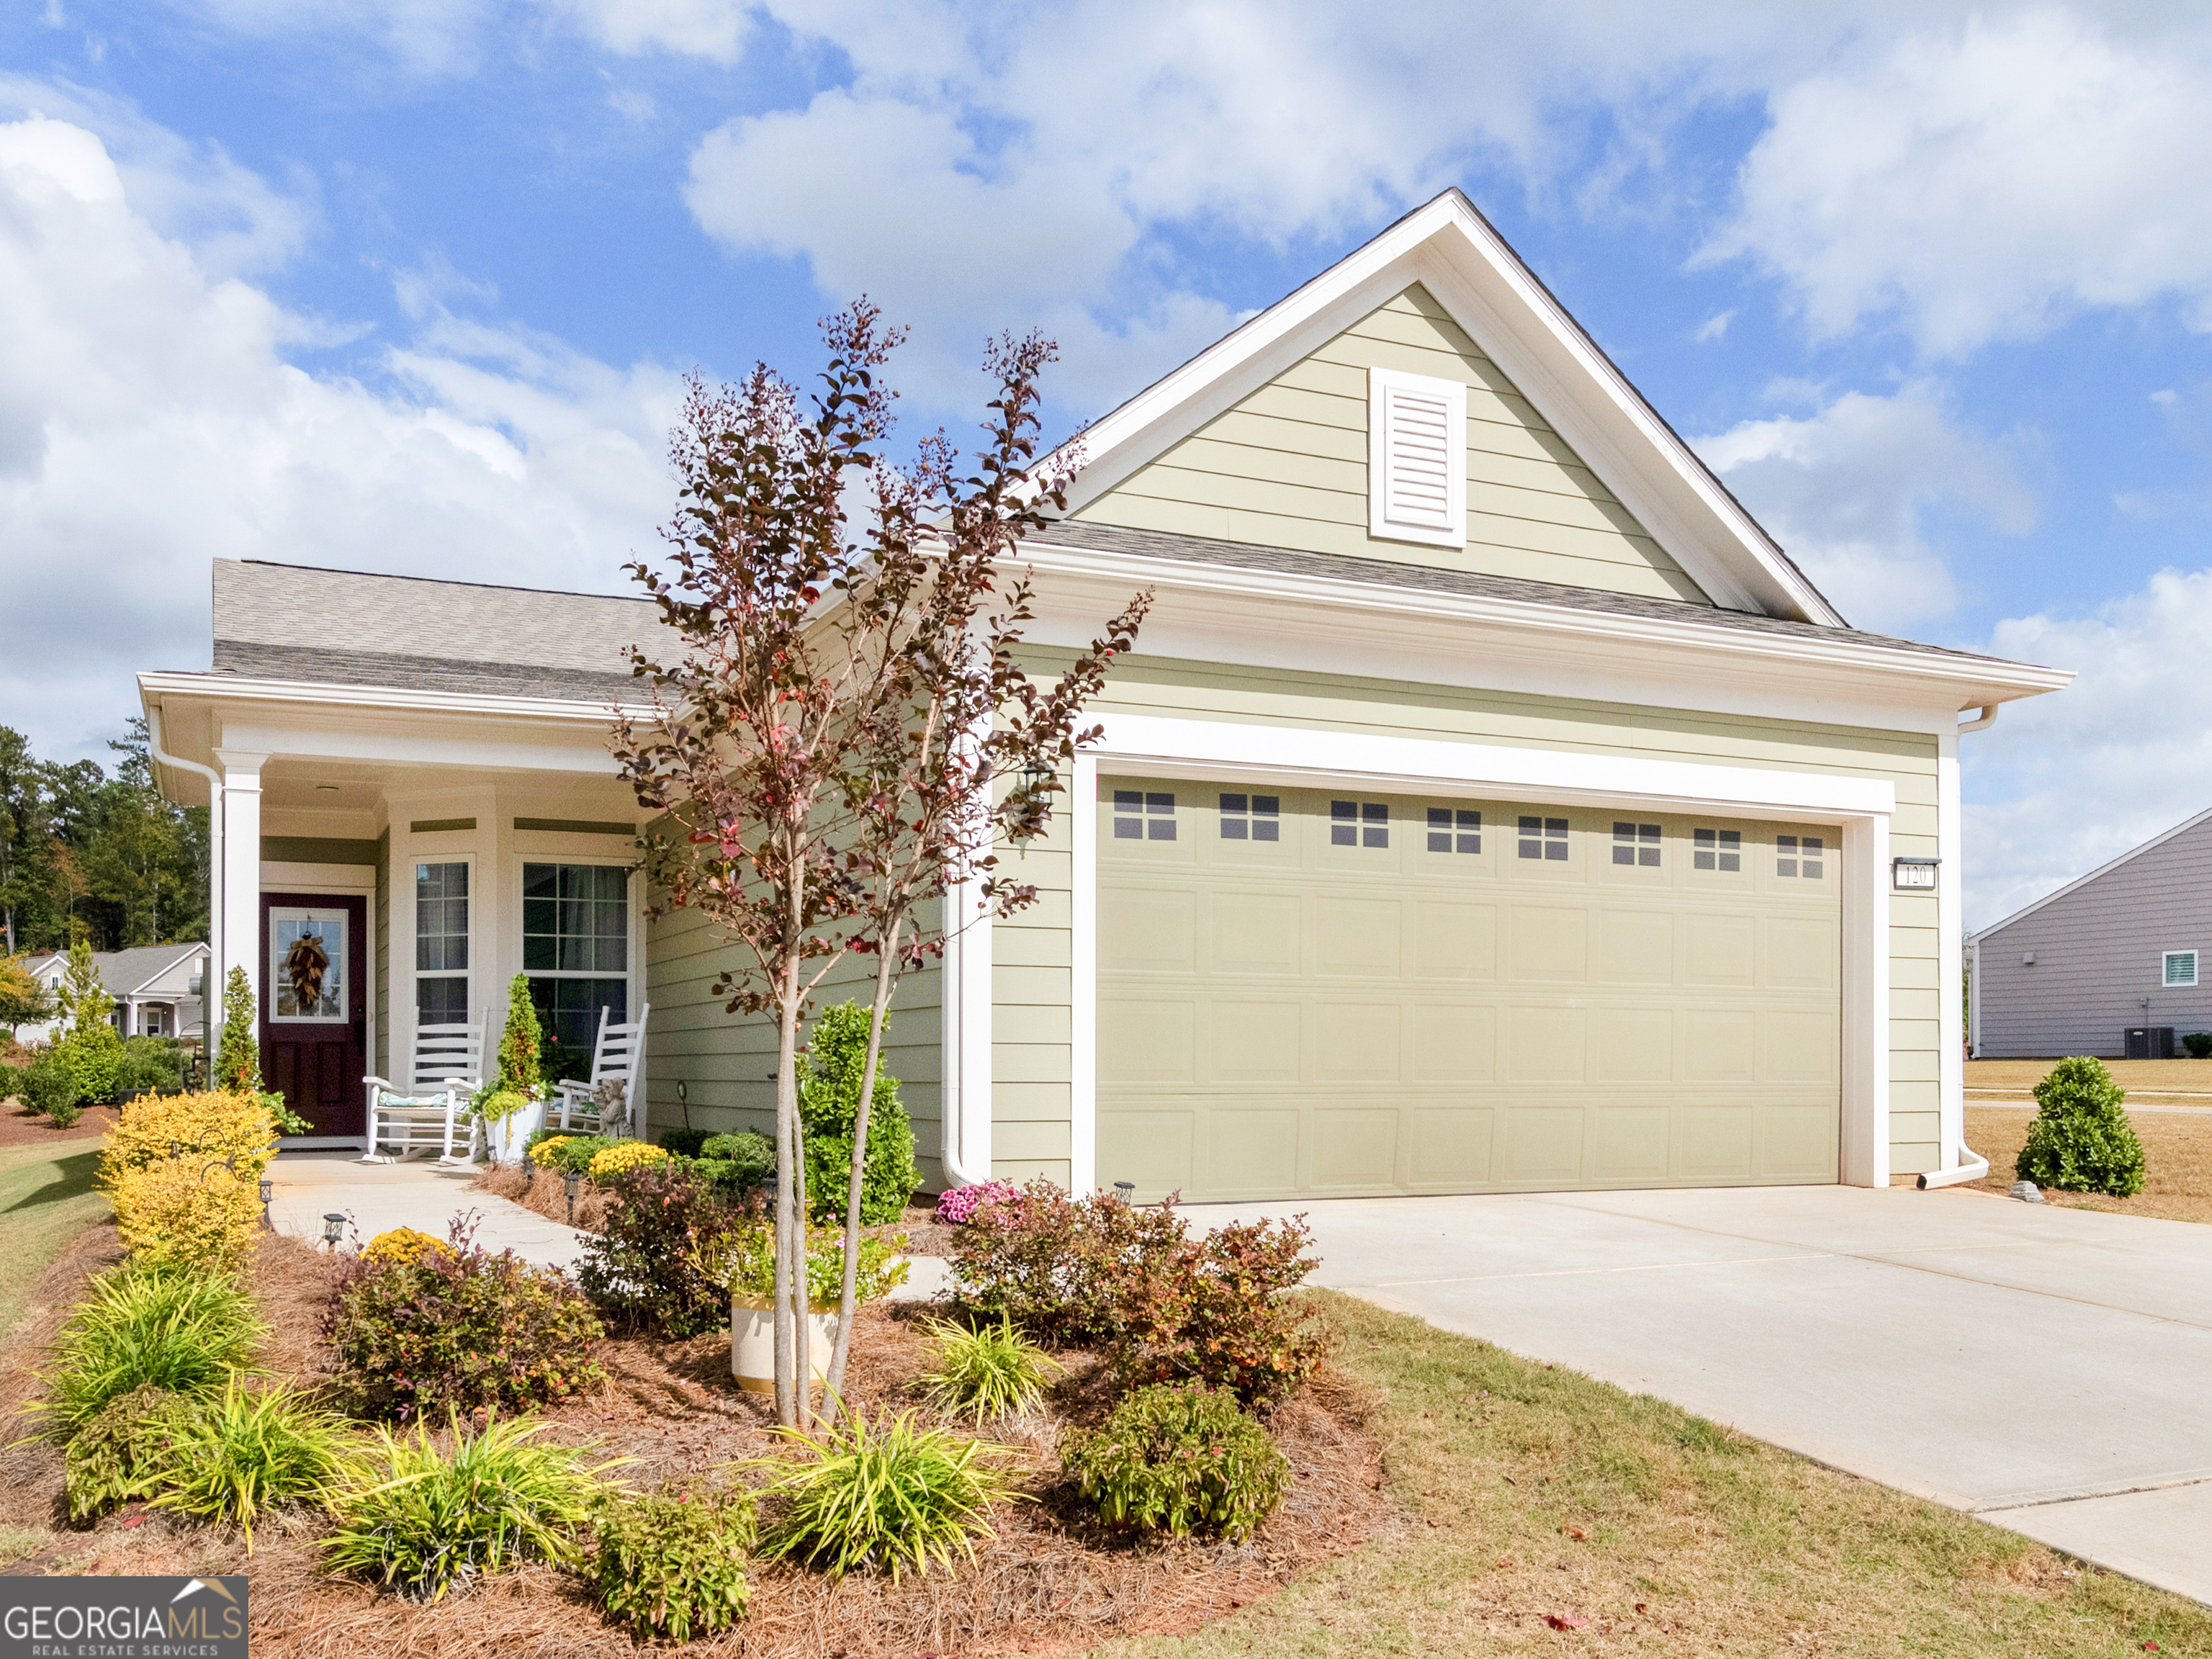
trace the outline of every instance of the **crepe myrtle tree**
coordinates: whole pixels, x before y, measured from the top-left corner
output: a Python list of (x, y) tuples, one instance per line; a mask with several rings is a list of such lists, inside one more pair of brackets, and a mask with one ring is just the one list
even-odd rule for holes
[[(1038, 375), (1056, 354), (1043, 338), (999, 339), (984, 362), (997, 388), (982, 448), (965, 462), (941, 434), (924, 441), (905, 467), (884, 458), (894, 395), (877, 374), (901, 337), (864, 299), (824, 321), (828, 362), (809, 397), (762, 366), (740, 386), (711, 389), (695, 378), (671, 447), (680, 485), (665, 572), (641, 561), (628, 568), (660, 608), (664, 643), (632, 650), (633, 672), (651, 688), (651, 719), (616, 718), (612, 751), (640, 802), (666, 818), (643, 845), (659, 906), (696, 909), (744, 950), (714, 987), (730, 1014), (771, 1015), (777, 1029), (775, 1329), (776, 1413), (789, 1425), (808, 1407), (805, 1168), (793, 1062), (810, 998), (848, 951), (874, 955), (878, 974), (855, 1135), (842, 1304), (850, 1316), (869, 1106), (884, 1015), (900, 972), (929, 960), (974, 914), (1010, 915), (1035, 900), (1035, 888), (1001, 878), (995, 848), (1042, 833), (1060, 765), (1098, 733), (1077, 724), (1114, 658), (1130, 648), (1151, 596), (1138, 595), (1051, 684), (1032, 682), (1017, 655), (1031, 614), (1031, 577), (1004, 568), (1024, 536), (1064, 504), (1071, 453), (1036, 462)], [(971, 915), (951, 914), (956, 888), (977, 896)]]

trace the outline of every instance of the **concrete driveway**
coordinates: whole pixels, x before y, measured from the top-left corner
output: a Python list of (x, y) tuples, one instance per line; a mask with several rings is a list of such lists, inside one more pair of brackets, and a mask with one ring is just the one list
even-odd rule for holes
[(2128, 1575), (2212, 1603), (2212, 1227), (2020, 1203), (1984, 1193), (1831, 1187), (1316, 1201), (1301, 1206), (1191, 1206), (1194, 1224), (1304, 1210), (1325, 1262), (1316, 1280), (1509, 1349), (1658, 1396), (1763, 1440), (1987, 1519)]

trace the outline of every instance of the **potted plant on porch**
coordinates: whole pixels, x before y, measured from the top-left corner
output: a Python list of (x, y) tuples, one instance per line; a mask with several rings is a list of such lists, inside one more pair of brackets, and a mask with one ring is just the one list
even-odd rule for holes
[(494, 1074), (471, 1100), (472, 1156), (480, 1137), (483, 1157), (495, 1164), (520, 1163), (531, 1134), (544, 1126), (551, 1088), (545, 1079), (539, 1058), (544, 1039), (526, 975), (517, 974), (510, 982), (507, 1018), (497, 1050)]

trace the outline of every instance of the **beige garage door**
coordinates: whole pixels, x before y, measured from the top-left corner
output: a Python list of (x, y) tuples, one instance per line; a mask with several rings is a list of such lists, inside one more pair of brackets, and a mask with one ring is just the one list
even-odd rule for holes
[(1834, 829), (1544, 805), (1106, 777), (1098, 805), (1098, 1167), (1100, 1182), (1133, 1181), (1141, 1194), (1209, 1199), (1835, 1182), (1839, 1132), (1839, 843)]

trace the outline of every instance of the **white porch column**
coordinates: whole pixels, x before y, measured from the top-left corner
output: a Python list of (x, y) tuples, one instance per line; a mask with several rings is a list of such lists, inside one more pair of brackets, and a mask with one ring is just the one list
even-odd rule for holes
[(1841, 1183), (1881, 1188), (1889, 1185), (1890, 981), (1889, 817), (1882, 813), (1844, 823), (1844, 884), (1842, 1089), (1843, 1123)]
[(217, 748), (214, 752), (222, 773), (221, 805), (223, 830), (221, 958), (215, 963), (214, 983), (207, 994), (210, 1026), (219, 1030), (222, 989), (233, 968), (243, 968), (248, 985), (258, 995), (260, 972), (259, 860), (261, 789), (260, 769), (268, 757), (266, 754)]

